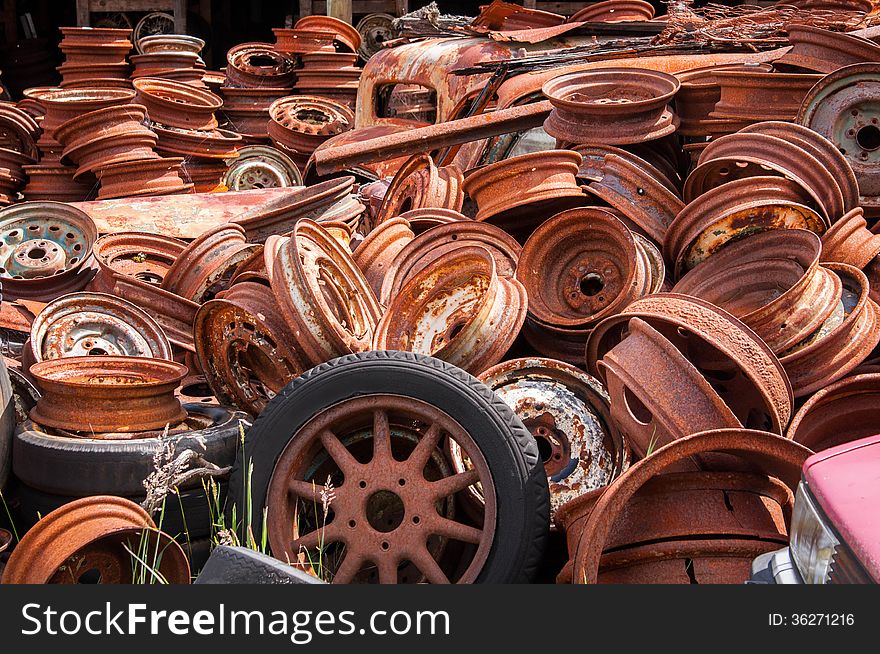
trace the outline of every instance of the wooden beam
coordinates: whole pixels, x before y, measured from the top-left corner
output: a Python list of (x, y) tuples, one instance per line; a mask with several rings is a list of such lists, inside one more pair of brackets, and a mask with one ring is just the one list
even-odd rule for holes
[(351, 24), (353, 19), (352, 0), (327, 0), (327, 8), (326, 15), (339, 19), (347, 23)]
[(77, 0), (76, 6), (77, 16), (77, 25), (81, 27), (90, 26), (90, 13), (89, 0)]
[(178, 0), (90, 0), (88, 4), (90, 12), (141, 12), (164, 11), (173, 11)]
[(175, 32), (179, 34), (186, 34), (187, 22), (187, 0), (175, 0), (173, 9), (174, 13)]

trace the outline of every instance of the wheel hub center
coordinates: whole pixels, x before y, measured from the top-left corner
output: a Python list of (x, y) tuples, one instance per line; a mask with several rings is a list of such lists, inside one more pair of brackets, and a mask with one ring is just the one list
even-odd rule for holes
[(377, 531), (384, 533), (388, 533), (397, 529), (403, 522), (406, 512), (403, 500), (395, 492), (380, 490), (370, 496), (367, 501), (366, 508), (366, 517), (369, 524)]

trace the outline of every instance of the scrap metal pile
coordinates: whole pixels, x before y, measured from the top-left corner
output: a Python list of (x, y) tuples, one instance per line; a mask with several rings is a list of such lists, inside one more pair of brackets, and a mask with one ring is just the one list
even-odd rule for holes
[[(807, 1), (804, 11), (824, 11), (824, 29), (784, 7), (786, 42), (757, 38), (753, 50), (706, 48), (683, 54), (648, 48), (604, 60), (579, 60), (584, 45), (614, 29), (616, 42), (641, 29), (671, 35), (648, 4), (626, 0), (595, 3), (570, 19), (495, 1), (470, 26), (479, 36), (406, 41), (372, 56), (362, 72), (355, 65), (361, 37), (350, 25), (316, 16), (275, 32), (277, 44), (245, 43), (229, 51), (225, 73), (206, 73), (197, 39), (174, 35), (143, 39), (144, 54), (130, 57), (126, 30), (63, 28), (63, 87), (30, 89), (17, 105), (1, 103), (0, 326), (12, 400), (0, 433), (0, 490), (16, 536), (0, 531), (0, 551), (14, 542), (3, 583), (187, 582), (214, 548), (213, 566), (243, 566), (256, 555), (224, 545), (265, 549), (280, 562), (266, 579), (293, 574), (331, 582), (741, 583), (757, 555), (784, 547), (801, 465), (811, 452), (880, 432), (880, 47), (869, 17)], [(729, 17), (708, 10), (696, 34), (719, 33)], [(164, 551), (145, 573), (143, 557)]]

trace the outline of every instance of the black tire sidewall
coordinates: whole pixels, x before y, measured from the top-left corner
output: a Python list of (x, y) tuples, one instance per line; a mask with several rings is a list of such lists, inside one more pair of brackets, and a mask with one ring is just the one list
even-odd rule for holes
[[(237, 504), (237, 515), (241, 517), (247, 464), (252, 460), (251, 496), (255, 514), (265, 505), (269, 482), (276, 462), (292, 436), (311, 418), (321, 410), (351, 398), (379, 393), (392, 394), (419, 399), (439, 408), (459, 423), (471, 436), (483, 455), (492, 475), (496, 498), (496, 530), (491, 550), (477, 581), (484, 583), (524, 582), (532, 576), (540, 558), (549, 523), (549, 498), (546, 475), (533, 437), (510, 408), (487, 387), (464, 371), (434, 358), (402, 352), (370, 352), (339, 358), (317, 367), (291, 383), (269, 404), (248, 433), (242, 456), (238, 459), (230, 481), (230, 496)], [(262, 524), (254, 516), (252, 527), (258, 541)]]

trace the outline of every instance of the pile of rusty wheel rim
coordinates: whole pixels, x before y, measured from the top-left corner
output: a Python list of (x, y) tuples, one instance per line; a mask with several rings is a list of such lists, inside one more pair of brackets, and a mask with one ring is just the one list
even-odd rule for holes
[(128, 29), (78, 27), (65, 27), (60, 29), (63, 37), (59, 47), (64, 57), (64, 62), (58, 69), (62, 76), (62, 86), (66, 88), (129, 88), (129, 65), (127, 58), (133, 47), (131, 40), (132, 31)]
[(354, 110), (361, 71), (356, 65), (361, 44), (361, 36), (357, 29), (342, 21), (332, 17), (315, 15), (302, 18), (295, 24), (293, 29), (275, 29), (276, 43), (274, 48), (295, 56), (297, 61), (295, 92), (300, 95), (326, 97)]
[[(294, 82), (294, 59), (286, 53), (274, 50), (271, 44), (250, 43), (230, 51), (227, 58), (227, 75), (225, 84), (220, 90), (224, 103), (224, 112), (230, 129), (240, 133), (248, 144), (265, 144), (268, 140), (269, 106), (276, 100), (292, 93)], [(253, 65), (247, 62), (254, 60), (260, 64), (260, 58), (265, 58), (268, 65)]]
[[(753, 557), (786, 546), (794, 492), (808, 454), (880, 432), (880, 184), (880, 88), (875, 43), (808, 27), (791, 28), (792, 49), (774, 63), (734, 63), (671, 74), (628, 66), (569, 70), (543, 83), (552, 148), (484, 162), (466, 152), (408, 154), (382, 162), (380, 179), (365, 178), (362, 167), (312, 183), (310, 158), (362, 133), (355, 129), (358, 31), (330, 17), (310, 17), (276, 33), (276, 44), (246, 43), (229, 50), (225, 83), (217, 96), (204, 86), (199, 42), (173, 35), (144, 38), (130, 90), (65, 76), (65, 89), (31, 88), (20, 106), (0, 103), (0, 321), (21, 406), (11, 471), (26, 492), (61, 495), (41, 469), (55, 465), (38, 444), (54, 438), (72, 447), (158, 447), (164, 437), (194, 443), (219, 430), (212, 412), (226, 415), (224, 442), (204, 456), (219, 484), (234, 497), (232, 465), (262, 446), (247, 435), (239, 453), (238, 419), (263, 415), (263, 430), (287, 402), (320, 402), (325, 375), (342, 366), (367, 371), (370, 382), (352, 381), (348, 399), (304, 417), (268, 465), (266, 497), (316, 500), (331, 462), (361, 466), (364, 488), (418, 453), (437, 479), (390, 479), (440, 508), (427, 550), (460, 565), (492, 536), (499, 493), (478, 446), (439, 427), (451, 386), (427, 402), (398, 387), (395, 401), (377, 386), (410, 370), (464, 384), (462, 416), (498, 409), (508, 416), (498, 428), (527, 453), (542, 506), (540, 530), (560, 536), (540, 575), (576, 583), (739, 583), (747, 579)], [(133, 574), (120, 553), (134, 536), (169, 545), (168, 580), (188, 581), (187, 557), (141, 508), (121, 499), (138, 493), (102, 486), (72, 492), (15, 546), (2, 581), (69, 581), (68, 558), (98, 569), (102, 580), (127, 580)], [(176, 212), (173, 233), (132, 214), (130, 231), (89, 216), (97, 203), (71, 204), (100, 182), (99, 199), (121, 198), (214, 191), (224, 194), (149, 199)], [(64, 76), (81, 74), (76, 56), (97, 56), (95, 74), (113, 80), (127, 35), (66, 30)], [(340, 528), (381, 550), (414, 545), (407, 529), (371, 530), (357, 508)], [(572, 20), (651, 19), (646, 3), (617, 0), (589, 7)], [(277, 545), (287, 523), (264, 501), (274, 555), (317, 575), (305, 555)], [(306, 461), (305, 451), (318, 453), (311, 482), (282, 476)], [(412, 580), (448, 579), (423, 558)], [(373, 553), (379, 581), (399, 578), (381, 553)], [(220, 218), (190, 215), (227, 199), (231, 208)], [(359, 422), (370, 395), (383, 396), (386, 409), (370, 408), (369, 427)], [(340, 568), (339, 580), (362, 579), (353, 568)], [(332, 421), (354, 431), (334, 435)], [(296, 543), (313, 537), (296, 527)]]

